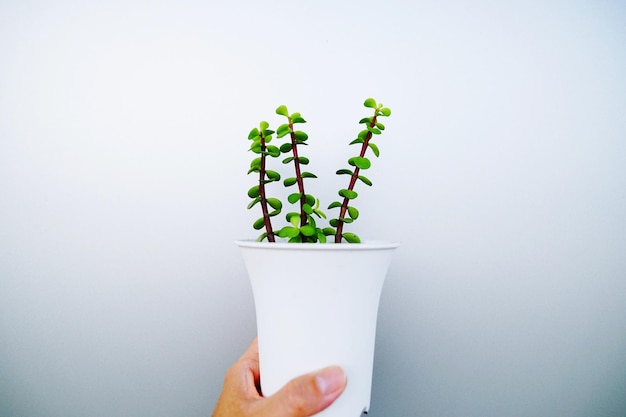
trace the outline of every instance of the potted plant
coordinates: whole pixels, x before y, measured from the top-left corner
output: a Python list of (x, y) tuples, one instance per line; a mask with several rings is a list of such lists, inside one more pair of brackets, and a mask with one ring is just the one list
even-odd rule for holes
[[(251, 201), (248, 208), (259, 207), (262, 215), (253, 224), (253, 228), (262, 232), (256, 241), (239, 241), (252, 286), (256, 309), (262, 394), (271, 395), (296, 376), (330, 365), (341, 365), (348, 378), (346, 389), (336, 402), (318, 415), (326, 417), (357, 417), (369, 409), (377, 313), (383, 283), (396, 242), (364, 241), (344, 227), (359, 218), (359, 211), (354, 205), (357, 184), (372, 185), (371, 181), (362, 173), (372, 165), (368, 155), (379, 156), (379, 150), (373, 139), (385, 130), (379, 118), (391, 116), (390, 109), (370, 98), (363, 104), (373, 112), (359, 121), (364, 127), (350, 144), (358, 146), (360, 152), (348, 160), (349, 167), (337, 170), (337, 175), (347, 176), (347, 187), (338, 190), (339, 200), (329, 203), (328, 210), (337, 210), (335, 215), (324, 225), (327, 217), (320, 207), (320, 200), (305, 190), (305, 182), (317, 176), (304, 168), (310, 162), (301, 150), (307, 143), (308, 135), (294, 126), (306, 123), (300, 113), (290, 113), (284, 104), (275, 111), (286, 120), (274, 131), (266, 120), (250, 131), (251, 151), (255, 154), (248, 173), (257, 175), (257, 182), (247, 191)], [(279, 226), (274, 221), (284, 208), (282, 200), (269, 196), (274, 184), (280, 182), (293, 191), (286, 199), (294, 208), (284, 216), (285, 222)], [(271, 165), (271, 161), (281, 156), (283, 165), (292, 167), (286, 179)], [(278, 139), (287, 138), (280, 146), (273, 143), (274, 136)]]

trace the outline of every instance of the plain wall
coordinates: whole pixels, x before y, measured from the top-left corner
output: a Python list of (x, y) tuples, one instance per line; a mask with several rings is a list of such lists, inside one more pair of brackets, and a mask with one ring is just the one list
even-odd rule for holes
[(257, 236), (251, 225), (259, 213), (245, 210), (253, 177), (245, 175), (251, 158), (247, 133), (263, 119), (276, 123), (275, 108), (282, 103), (308, 119), (310, 169), (320, 177), (309, 190), (328, 204), (344, 182), (333, 173), (344, 166), (368, 96), (374, 97), (393, 109), (369, 175), (375, 186), (362, 190), (356, 204), (362, 215), (352, 228), (364, 238), (401, 241), (380, 304), (371, 416), (477, 416), (483, 417), (624, 416), (626, 408), (626, 6), (618, 1), (275, 1), (202, 1), (0, 2), (0, 417), (209, 416), (221, 388), (223, 374), (255, 335), (254, 304), (240, 254), (232, 241)]

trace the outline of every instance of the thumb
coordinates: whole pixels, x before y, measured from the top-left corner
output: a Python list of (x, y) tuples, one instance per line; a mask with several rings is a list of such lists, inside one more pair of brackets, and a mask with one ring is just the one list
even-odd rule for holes
[(346, 376), (341, 368), (336, 366), (332, 366), (315, 372), (298, 377), (292, 380), (276, 393), (264, 401), (264, 409), (271, 415), (285, 417), (306, 417), (311, 416), (328, 407), (343, 391), (347, 383)]

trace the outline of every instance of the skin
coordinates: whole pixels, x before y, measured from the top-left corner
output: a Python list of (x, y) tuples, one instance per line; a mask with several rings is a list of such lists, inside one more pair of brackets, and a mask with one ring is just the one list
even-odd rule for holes
[(343, 391), (347, 383), (346, 376), (340, 367), (333, 366), (300, 376), (287, 383), (280, 391), (269, 397), (263, 397), (259, 391), (260, 378), (257, 340), (256, 337), (244, 354), (235, 362), (227, 372), (222, 391), (215, 408), (212, 417), (309, 417), (328, 407)]

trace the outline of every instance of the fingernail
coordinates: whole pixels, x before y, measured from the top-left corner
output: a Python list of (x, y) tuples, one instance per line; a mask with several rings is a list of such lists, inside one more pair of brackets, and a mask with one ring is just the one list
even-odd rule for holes
[(337, 366), (333, 366), (331, 367), (325, 368), (319, 371), (316, 376), (316, 383), (318, 388), (323, 395), (327, 395), (335, 392), (341, 389), (345, 385), (346, 381), (346, 376), (341, 368)]

